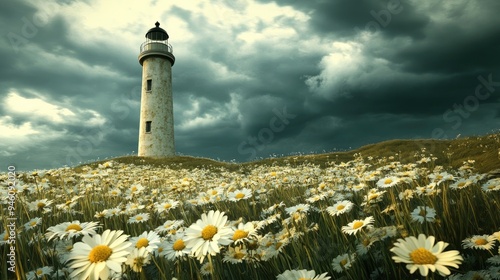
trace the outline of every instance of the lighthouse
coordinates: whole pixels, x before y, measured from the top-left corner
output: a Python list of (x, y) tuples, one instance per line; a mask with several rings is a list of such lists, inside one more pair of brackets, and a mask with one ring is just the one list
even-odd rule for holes
[(138, 58), (142, 68), (141, 106), (140, 113), (139, 135), (138, 148), (138, 156), (155, 157), (175, 156), (174, 133), (173, 108), (172, 91), (172, 67), (175, 61), (175, 58), (172, 52), (172, 47), (168, 42), (169, 36), (165, 30), (159, 27), (160, 23), (156, 22), (154, 27), (149, 30), (145, 35), (146, 41), (141, 44)]

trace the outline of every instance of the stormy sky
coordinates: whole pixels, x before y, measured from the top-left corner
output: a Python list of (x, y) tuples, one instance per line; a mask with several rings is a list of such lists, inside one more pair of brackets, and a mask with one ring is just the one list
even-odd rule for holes
[(450, 139), (458, 136), (481, 135), (498, 131), (500, 102), (500, 0), (457, 0), (451, 1), (413, 0), (319, 0), (315, 1), (253, 0), (154, 1), (83, 0), (37, 1), (0, 1), (0, 160), (5, 170), (11, 163), (21, 170), (54, 168), (88, 161), (137, 153), (140, 103), (141, 67), (137, 58), (146, 32), (158, 21), (169, 34), (176, 61), (172, 70), (176, 151), (180, 154), (243, 162), (261, 157), (352, 149), (384, 140), (425, 138)]

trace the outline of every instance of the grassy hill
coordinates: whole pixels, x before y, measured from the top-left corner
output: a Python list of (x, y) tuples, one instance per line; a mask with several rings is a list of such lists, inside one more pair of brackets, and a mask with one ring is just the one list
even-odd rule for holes
[[(99, 245), (90, 239), (102, 240), (110, 234), (119, 236), (127, 260), (116, 261), (128, 280), (157, 279), (201, 280), (250, 279), (298, 279), (289, 275), (303, 273), (324, 274), (335, 279), (447, 279), (444, 275), (453, 274), (453, 279), (498, 279), (500, 224), (498, 217), (498, 203), (500, 196), (500, 145), (500, 133), (452, 140), (394, 140), (368, 145), (352, 151), (265, 159), (243, 163), (227, 163), (204, 158), (181, 156), (167, 158), (121, 157), (71, 168), (62, 168), (44, 172), (23, 173), (16, 178), (0, 175), (0, 182), (6, 186), (0, 194), (16, 203), (0, 204), (0, 212), (3, 217), (15, 217), (15, 226), (0, 222), (0, 246), (15, 238), (15, 248), (4, 246), (4, 253), (15, 250), (17, 274), (8, 279), (32, 279), (27, 276), (51, 271), (51, 279), (74, 279), (77, 274), (89, 273), (97, 266), (89, 262), (104, 261), (114, 252), (110, 244)], [(415, 265), (435, 266), (437, 258), (446, 259), (439, 271), (427, 276), (419, 268), (415, 274), (399, 261), (403, 257), (411, 258)], [(0, 275), (9, 275), (7, 262), (1, 262)], [(88, 267), (70, 272), (70, 266), (89, 263)], [(439, 252), (430, 251), (435, 241), (447, 243), (436, 243)], [(196, 245), (210, 244), (204, 252)], [(481, 175), (490, 172), (495, 176)]]
[[(232, 171), (240, 170), (245, 171), (253, 167), (263, 165), (287, 165), (296, 166), (304, 163), (308, 163), (325, 167), (332, 162), (338, 163), (353, 160), (356, 154), (360, 154), (365, 158), (372, 157), (383, 162), (399, 161), (404, 164), (413, 163), (424, 154), (430, 157), (437, 157), (435, 164), (447, 167), (458, 168), (463, 165), (463, 161), (474, 160), (477, 173), (487, 173), (493, 170), (500, 169), (500, 133), (482, 136), (469, 137), (450, 140), (421, 139), (415, 140), (402, 140), (396, 139), (368, 145), (350, 151), (274, 158), (270, 158), (244, 163), (227, 163), (205, 158), (186, 156), (180, 156), (164, 158), (153, 158), (130, 156), (115, 158), (114, 160), (121, 163), (139, 165), (167, 166), (173, 169), (186, 169), (201, 168), (218, 169), (222, 168)], [(108, 160), (106, 160), (85, 165), (95, 166)]]

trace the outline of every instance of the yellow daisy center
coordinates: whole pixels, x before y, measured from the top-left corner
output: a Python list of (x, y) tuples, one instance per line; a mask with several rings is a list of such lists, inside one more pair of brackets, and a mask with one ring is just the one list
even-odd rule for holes
[(112, 253), (112, 249), (109, 246), (105, 245), (98, 245), (92, 249), (88, 256), (90, 262), (95, 263), (103, 261), (105, 261), (110, 257)]
[(137, 191), (137, 187), (133, 186), (132, 188), (131, 186), (131, 191), (133, 192)]
[(239, 239), (245, 238), (249, 235), (248, 234), (246, 231), (242, 230), (239, 230), (239, 229), (235, 231), (233, 235), (232, 239), (235, 241)]
[(46, 206), (46, 204), (42, 202), (39, 202), (37, 205), (38, 208), (42, 208)]
[(137, 216), (136, 219), (138, 221), (140, 221), (144, 218), (141, 216)]
[(32, 221), (30, 224), (31, 227), (33, 227), (37, 225), (37, 222), (36, 221)]
[(481, 238), (476, 240), (473, 242), (477, 245), (485, 245), (489, 242), (486, 240), (487, 239)]
[(202, 230), (201, 234), (203, 239), (206, 240), (211, 240), (213, 237), (218, 231), (217, 227), (216, 227), (212, 225), (208, 225)]
[(43, 274), (43, 270), (39, 269), (36, 271), (36, 274), (40, 276), (41, 275)]
[(357, 229), (363, 226), (364, 224), (364, 222), (362, 221), (357, 221), (355, 222), (354, 222), (352, 227), (354, 228), (352, 229)]
[(245, 195), (243, 193), (239, 193), (235, 195), (235, 198), (240, 199), (242, 199)]
[(172, 204), (168, 203), (167, 203), (165, 204), (164, 205), (164, 209), (168, 209), (172, 207)]
[(302, 277), (297, 280), (309, 280), (312, 278), (306, 278)]
[(244, 253), (237, 252), (239, 253), (234, 253), (233, 257), (236, 259), (242, 259), (246, 256), (245, 255)]
[(345, 207), (345, 205), (339, 205), (335, 208), (339, 211), (340, 211), (344, 209)]
[(384, 183), (385, 184), (391, 184), (393, 182), (391, 178), (390, 180), (389, 178), (385, 180)]
[(340, 265), (343, 267), (347, 264), (348, 260), (346, 259), (344, 259), (340, 261)]
[(428, 250), (424, 248), (420, 247), (421, 248), (416, 249), (409, 254), (411, 260), (416, 264), (435, 264), (438, 258), (434, 255)]
[(149, 240), (146, 238), (140, 238), (136, 243), (136, 248), (138, 248), (139, 249), (143, 247), (147, 247), (149, 244)]
[(419, 214), (421, 216), (425, 217), (426, 216), (426, 212), (425, 208), (421, 208)]
[(184, 241), (182, 239), (178, 239), (177, 242), (176, 240), (172, 247), (175, 251), (179, 251), (184, 249), (186, 247)]
[(68, 225), (68, 226), (65, 231), (75, 230), (76, 231), (81, 231), (82, 229), (80, 225), (76, 224), (72, 224)]

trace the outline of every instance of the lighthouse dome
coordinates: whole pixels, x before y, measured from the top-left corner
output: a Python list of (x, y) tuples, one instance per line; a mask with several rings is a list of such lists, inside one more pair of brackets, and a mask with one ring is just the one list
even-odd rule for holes
[(159, 27), (160, 23), (157, 21), (155, 24), (156, 27), (152, 28), (146, 33), (145, 37), (150, 40), (161, 41), (163, 41), (168, 40), (169, 36), (165, 30)]

